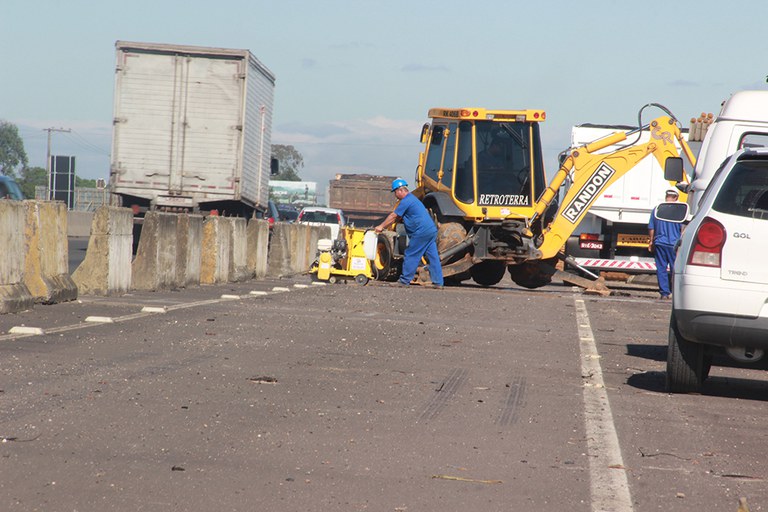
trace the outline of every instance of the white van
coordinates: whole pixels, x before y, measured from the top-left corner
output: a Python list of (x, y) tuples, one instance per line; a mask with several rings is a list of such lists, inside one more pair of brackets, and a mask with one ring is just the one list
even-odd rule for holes
[(717, 170), (729, 156), (742, 148), (768, 147), (768, 90), (749, 90), (735, 93), (723, 103), (720, 113), (709, 127), (700, 149), (691, 184), (687, 186), (677, 186), (688, 193), (688, 203), (691, 209), (691, 213), (695, 214), (704, 191), (712, 180)]

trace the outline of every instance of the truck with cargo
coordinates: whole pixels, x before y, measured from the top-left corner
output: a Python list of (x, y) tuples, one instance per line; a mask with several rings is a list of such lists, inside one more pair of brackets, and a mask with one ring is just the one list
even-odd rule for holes
[(275, 76), (249, 50), (117, 41), (113, 130), (110, 175), (110, 187), (115, 204), (130, 207), (139, 215), (148, 210), (207, 212), (246, 217), (265, 211), (268, 203), (268, 182), (276, 161), (271, 160), (271, 133)]
[[(583, 269), (596, 273), (607, 271), (636, 274), (656, 272), (654, 256), (648, 251), (649, 240), (648, 221), (653, 208), (664, 200), (665, 190), (675, 186), (675, 182), (666, 182), (659, 160), (652, 158), (644, 158), (600, 194), (566, 243), (565, 250), (566, 261), (574, 263)], [(630, 126), (614, 125), (583, 124), (572, 127), (571, 148), (582, 146), (617, 132), (632, 130)], [(650, 140), (650, 132), (646, 129), (639, 133), (629, 141), (603, 148), (598, 154), (607, 154), (631, 143), (644, 144)], [(681, 133), (684, 139), (688, 141), (688, 131), (683, 129)], [(560, 192), (567, 193), (567, 185)]]
[(376, 224), (393, 211), (396, 199), (391, 192), (391, 183), (397, 177), (362, 174), (337, 174), (334, 179), (329, 181), (329, 207), (340, 209), (345, 213), (348, 223), (361, 227), (370, 227)]

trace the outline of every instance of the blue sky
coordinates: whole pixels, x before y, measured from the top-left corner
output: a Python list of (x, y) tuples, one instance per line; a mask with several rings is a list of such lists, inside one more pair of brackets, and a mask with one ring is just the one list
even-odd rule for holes
[(76, 155), (79, 175), (88, 178), (108, 178), (116, 40), (125, 40), (248, 49), (277, 76), (272, 143), (295, 145), (305, 159), (302, 177), (323, 187), (338, 172), (360, 172), (413, 178), (419, 149), (418, 134), (430, 107), (541, 108), (548, 112), (542, 130), (547, 172), (554, 172), (557, 153), (569, 146), (571, 125), (583, 123), (634, 124), (640, 107), (650, 102), (662, 103), (684, 122), (704, 111), (717, 113), (720, 103), (736, 90), (768, 88), (764, 23), (768, 8), (764, 0), (636, 2), (606, 0), (556, 1), (427, 1), (405, 0), (374, 1), (224, 0), (132, 0), (126, 3), (107, 0), (3, 0), (0, 21), (0, 118), (18, 125), (32, 166), (45, 166), (46, 128), (66, 128), (72, 133), (53, 133), (53, 154)]

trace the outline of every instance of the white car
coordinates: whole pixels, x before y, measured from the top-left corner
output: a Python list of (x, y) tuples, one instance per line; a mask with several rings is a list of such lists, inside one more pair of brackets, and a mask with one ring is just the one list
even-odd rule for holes
[(340, 209), (320, 207), (306, 207), (301, 210), (297, 219), (297, 223), (307, 224), (313, 226), (319, 226), (326, 225), (331, 228), (331, 239), (338, 238), (340, 230), (345, 224), (344, 214)]
[(674, 270), (672, 309), (669, 334), (666, 381), (668, 392), (698, 392), (709, 373), (714, 352), (724, 352), (738, 362), (750, 363), (759, 361), (768, 349), (768, 266), (765, 262), (765, 251), (768, 247), (768, 148), (742, 149), (725, 160), (700, 198), (695, 215), (683, 232)]

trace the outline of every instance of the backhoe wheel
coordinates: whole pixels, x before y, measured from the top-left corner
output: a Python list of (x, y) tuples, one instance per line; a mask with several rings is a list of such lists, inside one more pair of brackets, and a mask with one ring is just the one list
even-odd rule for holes
[(550, 284), (555, 271), (554, 266), (556, 262), (556, 257), (549, 260), (539, 261), (527, 261), (521, 264), (515, 265), (510, 265), (508, 268), (511, 279), (519, 286), (531, 289), (538, 288)]
[[(467, 231), (461, 223), (457, 222), (442, 222), (438, 228), (437, 241), (438, 252), (441, 253), (455, 246), (464, 241), (467, 235)], [(468, 266), (465, 261), (467, 257), (468, 250), (457, 253), (442, 264), (444, 278), (453, 284), (457, 284), (472, 277), (468, 270)]]
[(499, 261), (485, 260), (473, 266), (470, 271), (473, 280), (478, 284), (485, 287), (493, 286), (503, 279), (506, 268), (504, 261)]
[(676, 325), (674, 312), (670, 318), (667, 360), (666, 383), (666, 390), (673, 393), (696, 393), (700, 392), (704, 381), (708, 375), (711, 364), (711, 358), (707, 356), (703, 345), (691, 342), (681, 337)]
[(394, 240), (395, 232), (386, 232), (378, 235), (376, 252), (376, 256), (373, 264), (376, 280), (385, 281), (390, 281), (394, 280), (398, 277), (399, 271), (398, 264), (393, 255)]

